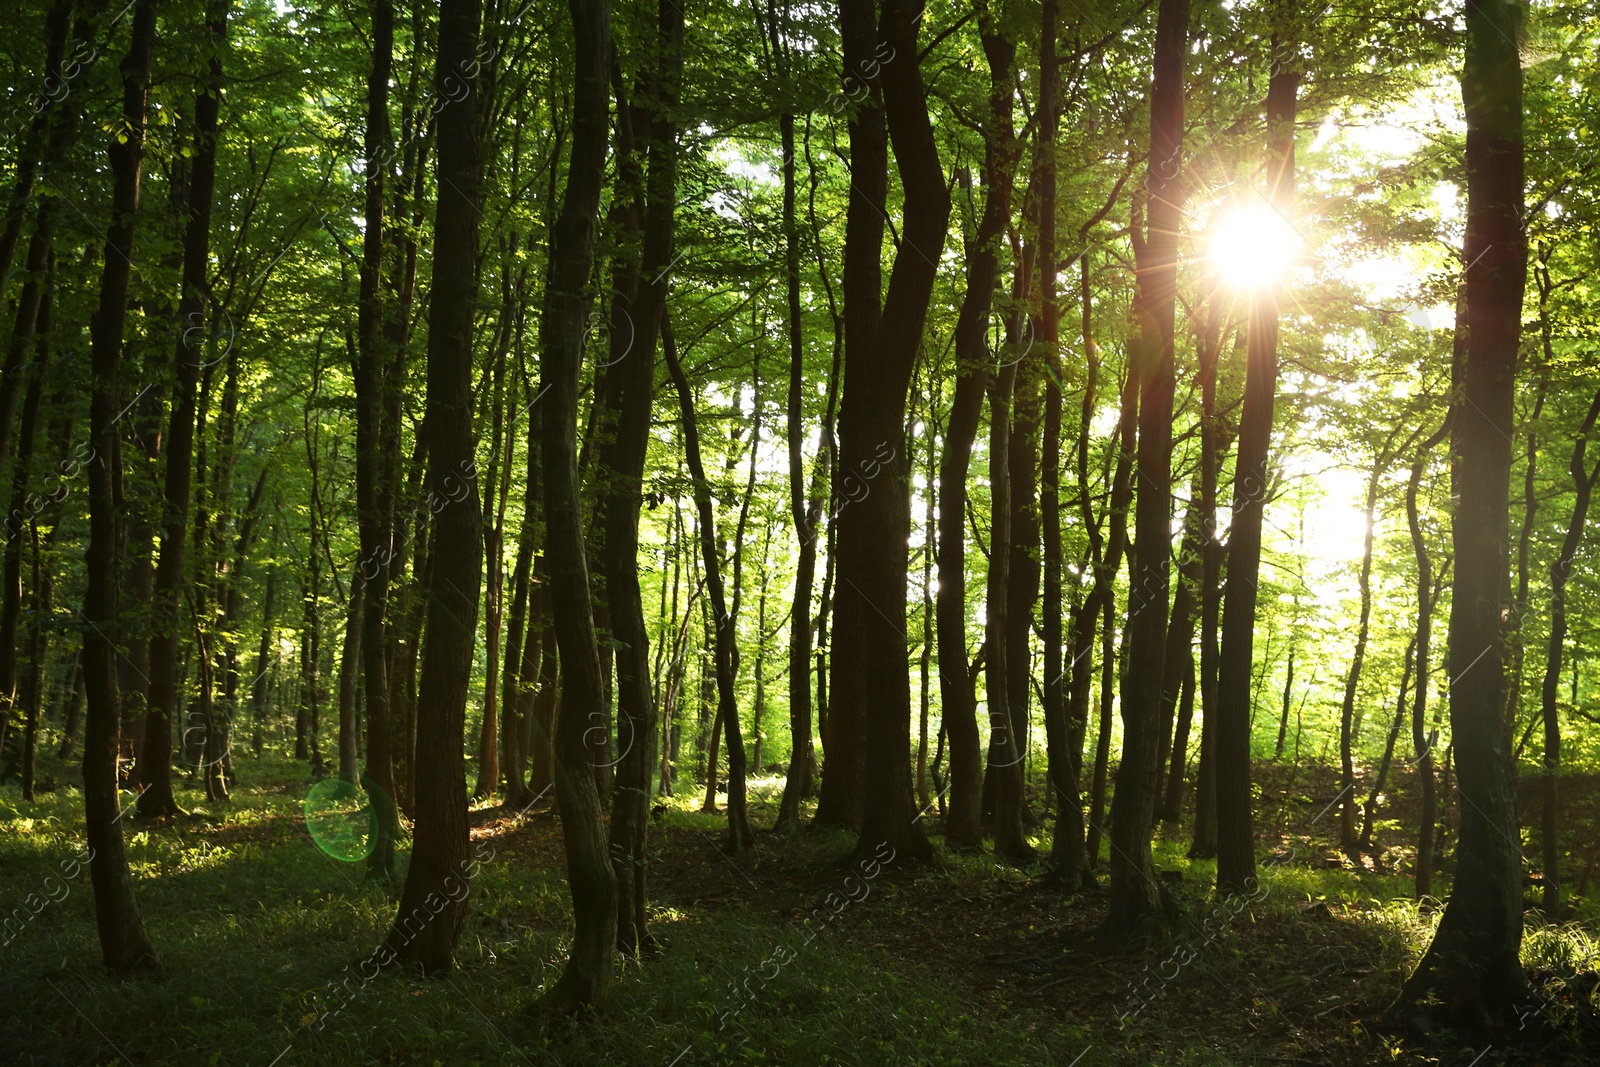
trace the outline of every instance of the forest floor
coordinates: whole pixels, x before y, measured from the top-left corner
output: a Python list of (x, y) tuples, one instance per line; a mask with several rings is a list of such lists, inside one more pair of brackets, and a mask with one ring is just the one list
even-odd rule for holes
[[(0, 790), (0, 906), (17, 920), (0, 937), (0, 1064), (32, 1065), (577, 1064), (683, 1067), (700, 1064), (1014, 1064), (1092, 1067), (1109, 1064), (1550, 1065), (1600, 1062), (1594, 1030), (1569, 1025), (1574, 1004), (1600, 1005), (1600, 922), (1588, 901), (1562, 926), (1529, 914), (1524, 959), (1555, 1005), (1510, 1043), (1405, 1042), (1378, 1023), (1438, 918), (1412, 901), (1404, 827), (1416, 824), (1403, 776), (1377, 824), (1375, 853), (1357, 865), (1332, 848), (1339, 781), (1330, 768), (1262, 766), (1257, 779), (1263, 801), (1261, 885), (1253, 900), (1216, 901), (1210, 892), (1213, 864), (1184, 858), (1188, 836), (1169, 829), (1157, 840), (1155, 865), (1178, 910), (1168, 933), (1140, 951), (1103, 951), (1090, 938), (1107, 907), (1104, 885), (1067, 898), (1033, 869), (943, 852), (934, 866), (847, 867), (848, 835), (808, 832), (786, 841), (769, 833), (782, 781), (751, 781), (755, 848), (736, 857), (721, 849), (722, 816), (698, 812), (698, 798), (677, 797), (651, 835), (653, 929), (661, 951), (624, 966), (603, 1012), (579, 1026), (550, 1030), (525, 1008), (559, 972), (571, 926), (558, 818), (546, 804), (517, 817), (486, 804), (473, 808), (473, 841), (486, 844), (453, 974), (436, 980), (391, 973), (366, 982), (355, 966), (387, 930), (394, 908), (385, 886), (364, 879), (364, 865), (329, 858), (308, 837), (301, 803), (310, 782), (301, 763), (244, 758), (233, 801), (209, 808), (192, 788), (180, 795), (191, 815), (159, 824), (126, 819), (129, 856), (147, 929), (167, 968), (163, 978), (112, 983), (100, 967), (86, 875), (47, 882), (81, 847), (81, 794), (65, 787), (23, 804), (13, 781)], [(1563, 779), (1573, 825), (1589, 826), (1600, 807), (1600, 778)], [(55, 763), (40, 772), (70, 783), (71, 769)]]

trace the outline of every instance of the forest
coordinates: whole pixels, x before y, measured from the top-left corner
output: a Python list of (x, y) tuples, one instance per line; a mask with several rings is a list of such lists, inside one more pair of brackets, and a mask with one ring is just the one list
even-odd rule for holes
[(0, 1065), (375, 1064), (1571, 1065), (1600, 1063), (1600, 579), (1595, 575), (1600, 406), (1600, 7), (1572, 0), (256, 0), (2, 0), (0, 44)]

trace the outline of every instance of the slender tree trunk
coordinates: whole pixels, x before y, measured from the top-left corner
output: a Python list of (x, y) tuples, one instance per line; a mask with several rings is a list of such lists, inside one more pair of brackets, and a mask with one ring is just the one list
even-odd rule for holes
[(400, 832), (394, 775), (396, 757), (392, 719), (388, 619), (391, 570), (398, 554), (393, 535), (393, 473), (385, 445), (386, 391), (399, 388), (386, 372), (381, 279), (385, 230), (385, 183), (392, 146), (388, 102), (393, 49), (393, 0), (372, 0), (372, 62), (367, 79), (367, 120), (364, 135), (365, 205), (356, 362), (353, 372), (356, 397), (356, 496), (361, 579), (364, 587), (361, 650), (366, 737), (366, 763), (361, 782), (372, 811), (373, 848), (368, 858), (368, 873), (388, 883), (396, 878), (395, 845)]
[(1166, 906), (1151, 865), (1150, 843), (1156, 798), (1154, 791), (1162, 662), (1164, 658), (1171, 513), (1171, 458), (1177, 246), (1181, 215), (1181, 149), (1184, 107), (1184, 73), (1188, 34), (1188, 0), (1160, 0), (1151, 97), (1151, 144), (1148, 160), (1149, 226), (1143, 244), (1137, 305), (1141, 337), (1131, 347), (1139, 386), (1138, 483), (1133, 587), (1141, 599), (1129, 605), (1129, 657), (1122, 692), (1123, 749), (1111, 811), (1111, 901), (1103, 932), (1110, 939), (1126, 938)]
[(1197, 361), (1202, 397), (1201, 422), (1201, 521), (1205, 536), (1202, 552), (1202, 577), (1200, 599), (1200, 701), (1203, 713), (1200, 751), (1195, 784), (1195, 816), (1189, 858), (1214, 858), (1217, 853), (1216, 763), (1216, 733), (1219, 669), (1219, 635), (1222, 600), (1221, 579), (1226, 549), (1218, 540), (1217, 510), (1219, 470), (1227, 447), (1216, 404), (1217, 371), (1221, 345), (1221, 313), (1218, 302), (1213, 299), (1204, 332), (1197, 339)]
[[(60, 109), (53, 107), (63, 99), (47, 91), (41, 105), (37, 107), (17, 148), (12, 188), (7, 201), (3, 228), (0, 232), (0, 295), (4, 294), (16, 248), (19, 243), (39, 166), (47, 132)], [(49, 88), (51, 79), (61, 79), (67, 54), (69, 29), (77, 30), (72, 35), (73, 52), (70, 60), (76, 67), (83, 53), (93, 51), (92, 32), (93, 24), (87, 12), (80, 12), (75, 27), (73, 23), (74, 0), (54, 0), (46, 16), (45, 31), (45, 89)], [(15, 133), (13, 117), (7, 121), (8, 128)], [(7, 398), (14, 398), (14, 390)]]
[(122, 122), (107, 146), (112, 180), (112, 211), (105, 244), (98, 307), (91, 325), (90, 461), (86, 463), (90, 522), (83, 617), (93, 623), (83, 630), (82, 664), (86, 682), (87, 704), (83, 765), (86, 832), (96, 922), (104, 963), (115, 976), (160, 969), (159, 961), (144, 932), (123, 844), (116, 774), (120, 728), (120, 698), (116, 678), (117, 639), (120, 449), (116, 420), (123, 407), (119, 379), (145, 140), (149, 85), (156, 34), (157, 0), (136, 0), (129, 50), (121, 65)]
[(1281, 759), (1285, 748), (1287, 730), (1292, 704), (1296, 648), (1291, 632), (1291, 641), (1287, 656), (1285, 681), (1282, 693), (1280, 723), (1275, 748), (1274, 759)]
[[(486, 669), (478, 751), (477, 781), (473, 793), (475, 801), (493, 797), (500, 779), (499, 757), (500, 753), (498, 696), (500, 639), (503, 616), (503, 601), (504, 481), (509, 475), (509, 463), (514, 449), (505, 426), (504, 404), (506, 345), (497, 340), (494, 363), (491, 409), (491, 428), (488, 471), (484, 483), (485, 522), (483, 536), (486, 573), (484, 593)], [(511, 286), (507, 277), (503, 290), (501, 333), (509, 334)], [(501, 474), (502, 450), (505, 454), (505, 476)]]
[(989, 95), (982, 176), (985, 193), (983, 214), (966, 253), (966, 287), (956, 326), (955, 343), (958, 376), (946, 430), (939, 472), (938, 590), (937, 601), (941, 719), (950, 741), (950, 802), (944, 825), (947, 843), (956, 848), (975, 848), (981, 840), (983, 766), (967, 640), (967, 602), (965, 574), (967, 483), (971, 454), (980, 419), (991, 359), (987, 338), (988, 320), (999, 269), (999, 245), (1010, 217), (1015, 151), (1012, 125), (1015, 42), (996, 28), (991, 17), (980, 12), (983, 46), (989, 70)]
[(338, 678), (339, 748), (339, 778), (354, 784), (358, 781), (358, 764), (356, 715), (357, 677), (360, 655), (362, 612), (364, 584), (360, 579), (359, 567), (351, 576)]
[(1340, 846), (1353, 851), (1357, 846), (1357, 817), (1359, 806), (1354, 771), (1353, 751), (1359, 727), (1357, 708), (1357, 693), (1369, 636), (1372, 598), (1371, 577), (1378, 493), (1385, 470), (1388, 443), (1375, 458), (1368, 482), (1365, 507), (1365, 530), (1362, 561), (1358, 576), (1358, 585), (1360, 606), (1355, 645), (1345, 683), (1341, 709), (1340, 732), (1341, 786)]
[[(501, 753), (500, 767), (505, 787), (504, 807), (521, 810), (533, 798), (526, 785), (528, 753), (522, 741), (527, 726), (524, 721), (525, 689), (531, 689), (537, 676), (523, 673), (523, 662), (529, 645), (537, 651), (538, 643), (529, 640), (535, 628), (530, 609), (532, 559), (535, 540), (539, 491), (537, 457), (539, 451), (537, 434), (530, 432), (525, 483), (524, 511), (512, 581), (513, 592), (505, 647), (500, 734)], [(538, 415), (535, 411), (530, 422), (536, 426)]]
[[(670, 323), (663, 318), (664, 355), (678, 396), (685, 453), (693, 485), (702, 560), (714, 630), (714, 667), (717, 699), (715, 717), (711, 735), (707, 777), (708, 800), (715, 797), (718, 732), (725, 731), (728, 749), (728, 848), (740, 852), (752, 844), (745, 803), (743, 746), (734, 688), (736, 650), (733, 615), (728, 611), (718, 550), (711, 493), (702, 461), (690, 383), (680, 364)], [(714, 811), (714, 800), (704, 809)]]
[[(0, 699), (5, 707), (0, 722), (0, 744), (4, 741), (18, 687), (16, 657), (23, 602), (22, 567), (25, 529), (31, 530), (38, 508), (30, 508), (28, 502), (36, 433), (49, 354), (51, 304), (54, 281), (53, 258), (49, 258), (42, 277), (25, 282), (25, 286), (38, 286), (42, 291), (34, 306), (35, 321), (28, 322), (26, 332), (34, 341), (35, 355), (26, 369), (27, 383), (12, 473), (11, 506), (4, 521), (3, 608), (0, 612)], [(24, 790), (27, 799), (32, 799), (30, 731), (30, 757), (24, 765)], [(18, 310), (17, 332), (23, 332), (21, 317), (29, 310), (24, 306)], [(27, 720), (29, 731), (36, 729), (36, 716)], [(37, 598), (37, 577), (32, 584), (32, 597)], [(36, 631), (40, 623), (36, 617), (29, 628)]]
[(1010, 713), (1009, 659), (1011, 634), (1009, 597), (1012, 587), (1008, 572), (1015, 558), (1011, 548), (1011, 523), (1016, 514), (1010, 498), (1011, 468), (1006, 459), (1011, 454), (1012, 402), (1017, 369), (1015, 362), (1002, 368), (990, 382), (990, 462), (989, 475), (991, 506), (990, 552), (985, 607), (986, 653), (985, 679), (990, 731), (987, 772), (993, 783), (993, 824), (996, 854), (1023, 861), (1034, 854), (1022, 826), (1023, 741), (1016, 729), (1017, 716)]
[[(1567, 627), (1567, 584), (1578, 548), (1582, 540), (1594, 484), (1600, 477), (1600, 464), (1591, 471), (1585, 467), (1588, 438), (1600, 417), (1600, 392), (1596, 393), (1574, 444), (1568, 470), (1573, 484), (1573, 508), (1559, 553), (1551, 565), (1551, 618), (1541, 696), (1544, 743), (1541, 784), (1542, 802), (1541, 829), (1544, 873), (1543, 906), (1547, 919), (1554, 922), (1562, 920), (1558, 791), (1561, 737), (1558, 697)], [(1576, 658), (1573, 677), (1576, 684)]]
[(561, 1013), (598, 1003), (612, 979), (618, 887), (607, 853), (605, 821), (585, 734), (604, 707), (582, 523), (577, 458), (576, 424), (586, 307), (584, 292), (590, 274), (607, 146), (607, 61), (611, 46), (609, 0), (567, 0), (575, 34), (572, 145), (561, 211), (551, 236), (541, 334), (544, 401), (542, 440), (545, 512), (554, 630), (561, 656), (561, 697), (554, 746), (554, 776), (574, 905), (575, 937), (562, 975), (541, 999), (541, 1007)]
[(657, 7), (657, 34), (646, 94), (651, 103), (647, 150), (648, 158), (643, 265), (634, 308), (634, 351), (618, 366), (619, 408), (614, 442), (606, 459), (608, 491), (604, 502), (606, 593), (618, 647), (616, 659), (617, 731), (620, 748), (610, 824), (609, 852), (617, 881), (617, 948), (635, 957), (654, 942), (647, 928), (647, 837), (651, 778), (655, 761), (656, 707), (650, 674), (649, 643), (639, 584), (639, 516), (653, 402), (656, 345), (668, 286), (673, 255), (676, 197), (677, 125), (673, 115), (682, 75), (684, 11), (674, 0), (660, 0)]
[[(252, 748), (256, 756), (260, 757), (264, 744), (263, 728), (268, 706), (268, 694), (271, 681), (269, 676), (279, 656), (274, 652), (274, 615), (277, 579), (277, 567), (269, 565), (266, 576), (258, 650), (255, 664), (256, 674), (251, 686), (252, 724)], [(271, 543), (278, 543), (278, 528), (274, 525), (271, 536)]]
[(430, 460), (426, 483), (433, 516), (433, 542), (450, 548), (433, 554), (427, 587), (428, 636), (419, 677), (413, 848), (395, 922), (381, 949), (429, 974), (448, 969), (466, 912), (468, 849), (466, 788), (462, 749), (483, 559), (483, 523), (476, 477), (472, 423), (473, 316), (482, 159), (478, 122), (480, 85), (457, 73), (478, 60), (480, 0), (441, 0), (435, 98), (450, 99), (438, 123), (439, 153), (433, 284), (429, 309), (426, 433)]
[(1509, 1024), (1512, 1013), (1535, 999), (1519, 962), (1522, 927), (1522, 862), (1510, 741), (1504, 726), (1504, 611), (1507, 599), (1510, 455), (1514, 389), (1526, 273), (1522, 75), (1519, 56), (1520, 8), (1503, 0), (1469, 0), (1466, 11), (1468, 34), (1462, 83), (1466, 118), (1466, 355), (1463, 400), (1453, 428), (1460, 471), (1452, 530), (1456, 573), (1450, 614), (1449, 665), (1453, 745), (1463, 799), (1456, 880), (1432, 942), (1402, 992), (1395, 1009), (1485, 1029)]
[[(1198, 501), (1193, 499), (1195, 486), (1191, 486), (1191, 503), (1185, 511), (1184, 532), (1178, 555), (1178, 568), (1166, 638), (1160, 713), (1157, 790), (1161, 799), (1158, 806), (1163, 822), (1168, 820), (1172, 776), (1178, 778), (1181, 798), (1181, 780), (1186, 760), (1188, 723), (1181, 723), (1181, 742), (1174, 744), (1173, 733), (1192, 650), (1198, 602), (1198, 589), (1203, 577), (1203, 532)], [(1168, 760), (1173, 764), (1168, 772)]]
[[(171, 723), (178, 706), (177, 658), (188, 527), (196, 417), (195, 392), (205, 355), (202, 345), (190, 343), (204, 332), (185, 328), (174, 353), (177, 385), (166, 442), (165, 515), (154, 586), (155, 632), (151, 644), (151, 678), (143, 743), (134, 777), (145, 786), (137, 805), (142, 816), (168, 816), (179, 811), (171, 786)], [(182, 326), (205, 321), (208, 304), (209, 232), (216, 177), (216, 148), (222, 77), (222, 62), (230, 0), (208, 0), (205, 18), (212, 54), (195, 103), (196, 131), (183, 250), (182, 288), (178, 316)]]
[[(1247, 375), (1240, 423), (1218, 670), (1215, 783), (1218, 839), (1218, 889), (1248, 893), (1254, 889), (1255, 869), (1250, 780), (1251, 676), (1260, 566), (1261, 532), (1269, 481), (1269, 452), (1277, 378), (1278, 279), (1271, 279), (1251, 295), (1247, 331)], [(1267, 116), (1268, 201), (1277, 212), (1288, 213), (1294, 201), (1295, 116), (1300, 77), (1298, 59), (1275, 60), (1268, 91)], [(1295, 44), (1285, 35), (1273, 35), (1274, 56), (1293, 52)]]
[(1404, 723), (1407, 692), (1411, 682), (1416, 644), (1414, 635), (1406, 650), (1401, 683), (1396, 703), (1396, 709), (1394, 721), (1386, 737), (1385, 749), (1363, 810), (1363, 822), (1357, 848), (1362, 852), (1371, 851), (1375, 816), (1379, 798), (1386, 782), (1397, 740)]
[[(774, 831), (787, 834), (800, 828), (800, 802), (811, 792), (813, 754), (812, 659), (815, 645), (811, 611), (817, 555), (834, 445), (834, 421), (839, 385), (840, 346), (837, 332), (817, 455), (814, 461), (809, 493), (803, 493), (804, 380), (800, 285), (800, 240), (795, 212), (796, 178), (794, 115), (780, 115), (780, 136), (783, 158), (786, 288), (790, 360), (787, 402), (790, 503), (792, 519), (799, 544), (791, 622), (789, 668), (790, 761)], [(805, 132), (809, 166), (809, 118)]]

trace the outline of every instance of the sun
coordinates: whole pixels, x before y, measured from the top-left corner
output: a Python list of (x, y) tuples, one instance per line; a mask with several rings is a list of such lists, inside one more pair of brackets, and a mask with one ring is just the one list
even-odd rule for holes
[(1255, 288), (1281, 279), (1293, 260), (1300, 240), (1291, 224), (1272, 206), (1263, 203), (1240, 208), (1227, 215), (1214, 230), (1211, 240), (1210, 258), (1218, 271), (1231, 283), (1241, 288)]

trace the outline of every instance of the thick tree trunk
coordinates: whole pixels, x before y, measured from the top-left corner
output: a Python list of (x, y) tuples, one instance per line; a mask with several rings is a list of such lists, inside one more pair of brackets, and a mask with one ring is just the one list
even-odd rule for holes
[(542, 434), (543, 470), (553, 623), (561, 661), (560, 707), (554, 742), (554, 776), (574, 905), (575, 935), (563, 974), (541, 999), (543, 1009), (565, 1012), (599, 1003), (612, 978), (618, 889), (607, 851), (605, 818), (584, 734), (604, 711), (599, 652), (591, 607), (578, 478), (576, 423), (586, 309), (585, 291), (590, 273), (607, 146), (607, 62), (611, 44), (609, 0), (569, 0), (568, 9), (574, 25), (573, 139), (561, 211), (551, 236), (541, 334), (544, 404)]
[(395, 922), (381, 949), (429, 974), (448, 969), (466, 912), (468, 845), (465, 770), (462, 755), (466, 703), (472, 671), (483, 548), (483, 523), (476, 478), (472, 415), (473, 320), (482, 163), (478, 123), (480, 86), (458, 74), (478, 55), (480, 0), (441, 0), (435, 98), (453, 100), (440, 115), (434, 271), (429, 313), (426, 416), (423, 430), (428, 442), (427, 498), (434, 509), (432, 543), (450, 548), (433, 554), (427, 588), (428, 639), (423, 653), (418, 696), (413, 848)]
[(98, 462), (86, 462), (90, 523), (83, 616), (93, 624), (83, 630), (82, 664), (86, 681), (87, 703), (83, 769), (86, 833), (96, 921), (104, 963), (115, 976), (160, 969), (159, 961), (143, 930), (124, 847), (116, 775), (120, 728), (120, 698), (116, 678), (117, 641), (120, 448), (116, 420), (123, 407), (119, 379), (145, 138), (150, 75), (156, 35), (156, 0), (136, 0), (129, 50), (121, 65), (122, 122), (107, 146), (113, 187), (111, 220), (105, 242), (98, 308), (91, 324), (90, 446)]
[[(932, 849), (917, 819), (910, 775), (910, 699), (908, 671), (882, 667), (907, 662), (906, 603), (909, 499), (904, 426), (907, 394), (946, 232), (950, 207), (917, 58), (918, 6), (886, 0), (876, 34), (871, 0), (846, 0), (840, 5), (845, 70), (864, 74), (881, 44), (897, 58), (877, 68), (887, 135), (892, 137), (904, 199), (899, 243), (881, 313), (877, 299), (887, 168), (885, 137), (872, 109), (864, 107), (850, 126), (853, 184), (847, 219), (845, 301), (847, 332), (841, 414), (840, 469), (868, 484), (863, 498), (840, 511), (836, 552), (840, 592), (833, 664), (834, 719), (845, 718), (863, 726), (862, 781), (840, 783), (853, 792), (861, 818), (857, 849), (870, 852), (886, 844), (908, 861), (930, 859)], [(840, 753), (830, 748), (829, 769)]]
[(1460, 471), (1452, 529), (1456, 572), (1450, 613), (1449, 666), (1453, 750), (1463, 800), (1455, 882), (1433, 941), (1402, 992), (1395, 1008), (1488, 1029), (1503, 1027), (1534, 997), (1518, 960), (1522, 934), (1522, 863), (1510, 740), (1504, 726), (1504, 611), (1508, 597), (1510, 440), (1527, 252), (1522, 220), (1524, 205), (1522, 78), (1518, 47), (1520, 8), (1503, 0), (1469, 0), (1466, 10), (1468, 35), (1462, 84), (1466, 118), (1467, 207), (1464, 249), (1467, 342), (1463, 400), (1453, 427)]

